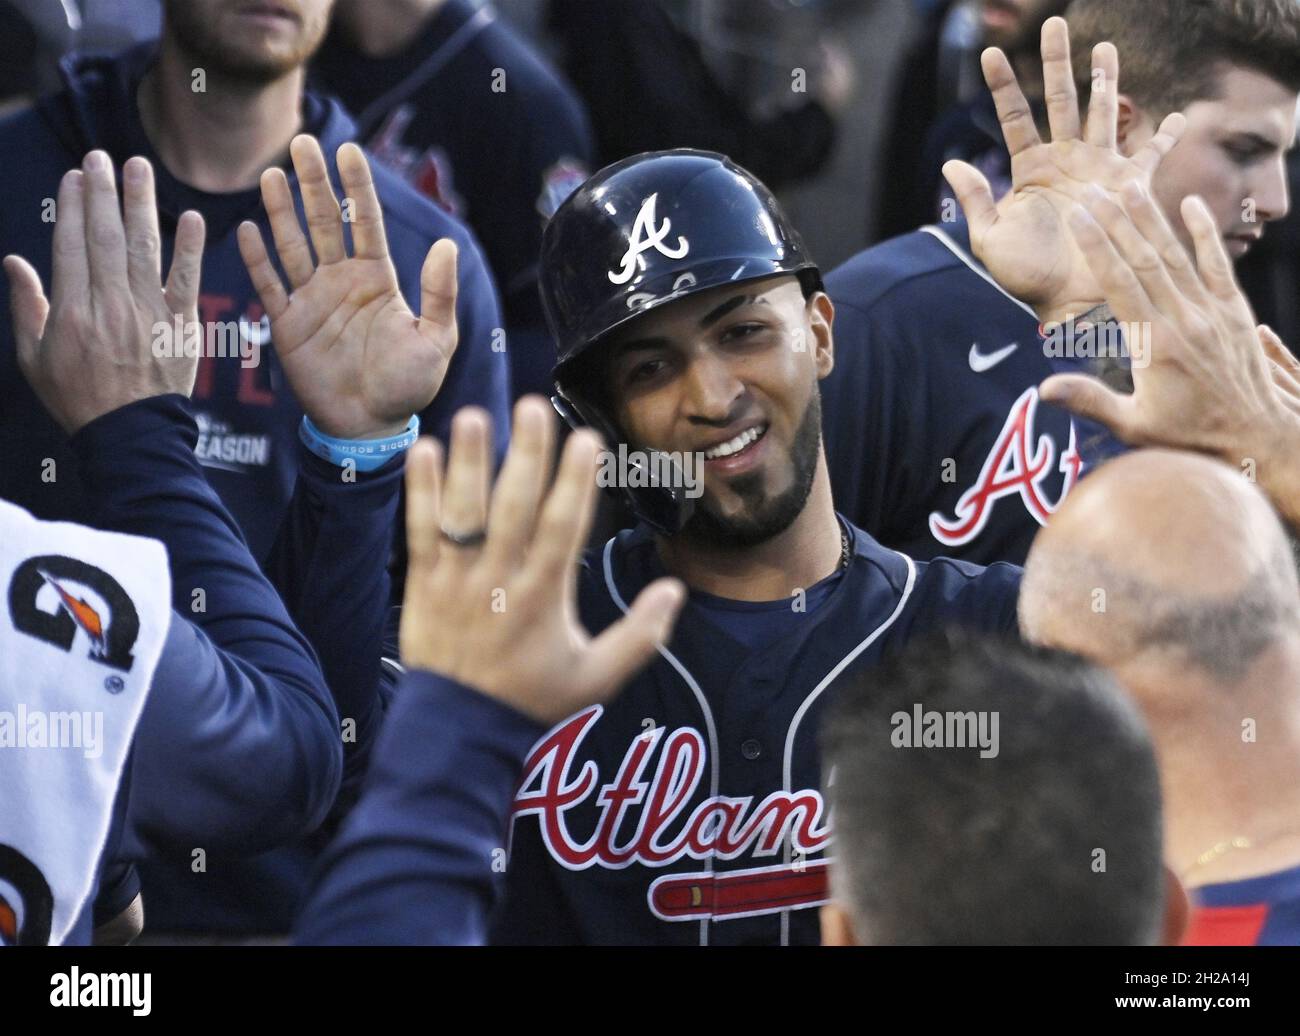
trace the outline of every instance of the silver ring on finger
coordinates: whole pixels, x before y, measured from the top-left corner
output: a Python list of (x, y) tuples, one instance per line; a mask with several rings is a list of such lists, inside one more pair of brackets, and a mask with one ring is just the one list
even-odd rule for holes
[(483, 528), (467, 533), (455, 532), (440, 526), (441, 536), (456, 547), (476, 547), (482, 545), (487, 537), (487, 529)]

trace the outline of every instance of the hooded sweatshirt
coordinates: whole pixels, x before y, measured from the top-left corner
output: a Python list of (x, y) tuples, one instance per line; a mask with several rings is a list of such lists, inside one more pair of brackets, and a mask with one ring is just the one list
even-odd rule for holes
[[(167, 172), (145, 133), (136, 101), (140, 82), (155, 60), (156, 43), (147, 43), (114, 57), (72, 56), (64, 60), (65, 90), (0, 122), (0, 149), (6, 163), (6, 204), (0, 208), (0, 250), (25, 256), (49, 285), (55, 197), (61, 177), (95, 147), (108, 151), (118, 168), (132, 155), (146, 156), (154, 166), (166, 271), (178, 218), (187, 207), (199, 210), (207, 224), (199, 314), (212, 341), (230, 355), (202, 359), (192, 400), (200, 434), (197, 453), (211, 484), (237, 521), (256, 559), (265, 560), (289, 502), (297, 471), (297, 429), (302, 415), (271, 348), (268, 324), (238, 252), (235, 229), (246, 218), (258, 224), (266, 241), (271, 239), (258, 189), (215, 195), (189, 187)], [(449, 236), (459, 247), (457, 318), (461, 341), (436, 400), (422, 415), (422, 430), (446, 441), (452, 414), (471, 403), (488, 409), (498, 430), (508, 427), (509, 375), (496, 290), (474, 237), (461, 224), (372, 160), (372, 175), (384, 214), (389, 248), (404, 297), (418, 313), (420, 270), (430, 245)], [(0, 496), (47, 520), (83, 520), (87, 510), (84, 488), (64, 436), (41, 406), (17, 369), (7, 291), (0, 303)], [(343, 197), (333, 154), (355, 134), (352, 121), (334, 100), (307, 91), (303, 99), (303, 129), (319, 138), (337, 196)], [(296, 198), (296, 177), (285, 167)]]

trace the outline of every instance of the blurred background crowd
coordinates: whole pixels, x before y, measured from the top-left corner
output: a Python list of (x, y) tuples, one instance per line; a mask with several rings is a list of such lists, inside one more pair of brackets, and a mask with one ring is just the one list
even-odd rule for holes
[[(560, 150), (590, 152), (570, 156), (587, 170), (642, 150), (689, 145), (726, 152), (776, 190), (823, 268), (830, 269), (866, 246), (941, 218), (945, 188), (939, 170), (953, 156), (973, 161), (996, 184), (1005, 175), (1006, 157), (977, 61), (982, 47), (998, 44), (1015, 57), (1036, 57), (1040, 24), (1068, 6), (1065, 0), (498, 0), (491, 7), (578, 103), (567, 127), (539, 119), (556, 133)], [(160, 11), (152, 0), (0, 0), (0, 111), (59, 86), (58, 60), (69, 51), (113, 51), (157, 34)], [(1296, 295), (1300, 230), (1294, 209), (1283, 225), (1273, 227), (1240, 270), (1259, 315), (1289, 342), (1300, 340)], [(340, 4), (336, 20), (363, 20), (368, 38), (359, 47), (376, 61), (417, 66), (446, 42), (422, 30), (439, 17), (444, 0)], [(357, 115), (373, 101), (355, 70), (361, 55), (328, 47), (316, 61), (327, 86)], [(483, 241), (510, 316), (511, 283), (536, 257), (505, 256), (472, 212), (468, 221)], [(476, 123), (482, 135), (515, 135), (515, 126), (485, 117)], [(1018, 61), (1018, 73), (1031, 84), (1037, 61)], [(516, 373), (516, 381), (541, 383), (544, 371)], [(1294, 152), (1289, 163), (1293, 188), (1300, 173), (1300, 160)], [(440, 155), (454, 178), (457, 155)], [(499, 155), (512, 145), (505, 138), (491, 142)], [(453, 0), (477, 8), (480, 0)], [(527, 293), (520, 306), (535, 305)]]

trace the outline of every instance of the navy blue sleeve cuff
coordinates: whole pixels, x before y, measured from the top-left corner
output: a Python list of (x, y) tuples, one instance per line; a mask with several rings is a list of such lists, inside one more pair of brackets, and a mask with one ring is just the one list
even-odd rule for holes
[(197, 443), (198, 430), (190, 411), (188, 399), (180, 394), (167, 394), (139, 400), (110, 412), (86, 424), (71, 437), (70, 444), (84, 467), (103, 461), (120, 459), (124, 448), (143, 438), (155, 439), (161, 434), (177, 434), (192, 452)]
[[(518, 758), (520, 764), (547, 728), (526, 715), (478, 690), (436, 673), (425, 670), (408, 670), (402, 678), (394, 698), (393, 712), (398, 716), (387, 725), (399, 737), (405, 721), (415, 712), (434, 718), (438, 724), (474, 732), (474, 741), (481, 745), (489, 743), (503, 754)], [(415, 729), (419, 724), (413, 724), (406, 729)]]

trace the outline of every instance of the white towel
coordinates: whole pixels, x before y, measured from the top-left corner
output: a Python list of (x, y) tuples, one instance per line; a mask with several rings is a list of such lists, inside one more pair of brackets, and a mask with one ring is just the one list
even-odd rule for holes
[(21, 509), (0, 500), (0, 745), (0, 943), (62, 943), (88, 899), (110, 825), (112, 808), (130, 745), (165, 641), (171, 616), (169, 572), (165, 548), (158, 541), (98, 531), (72, 524), (39, 522)]

